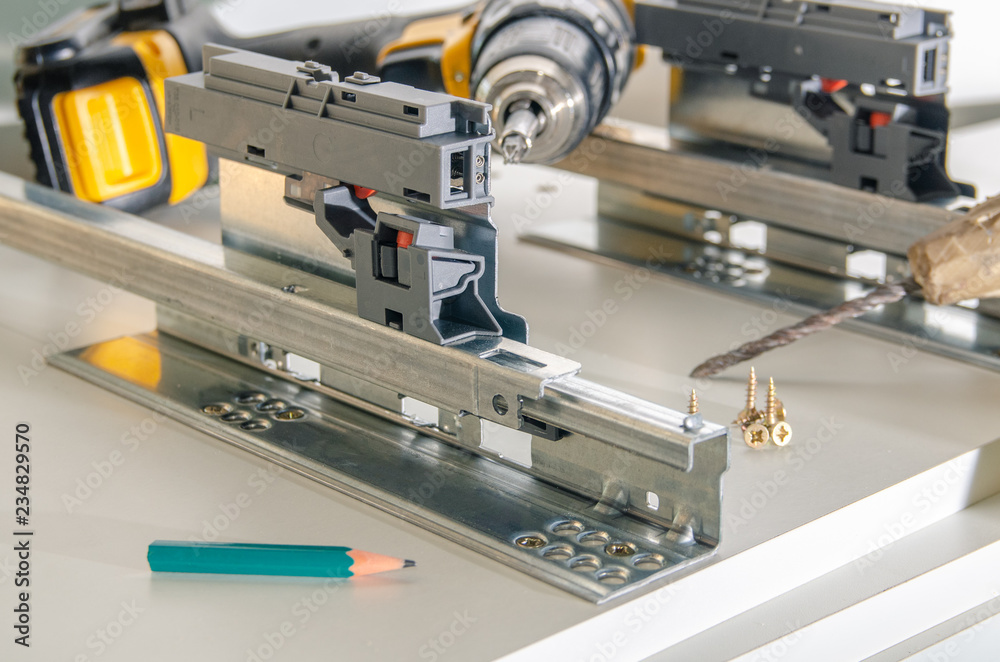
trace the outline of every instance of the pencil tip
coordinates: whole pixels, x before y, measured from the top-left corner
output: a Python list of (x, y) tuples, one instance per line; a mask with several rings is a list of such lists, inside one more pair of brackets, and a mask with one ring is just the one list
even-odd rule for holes
[(404, 560), (403, 568), (411, 567), (415, 567), (416, 565), (415, 561), (409, 560)]

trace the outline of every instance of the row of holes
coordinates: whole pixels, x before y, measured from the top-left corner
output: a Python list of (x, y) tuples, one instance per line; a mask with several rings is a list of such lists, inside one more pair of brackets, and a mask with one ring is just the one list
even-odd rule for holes
[(305, 410), (290, 406), (285, 402), (279, 399), (273, 398), (263, 392), (252, 391), (241, 393), (235, 396), (234, 400), (238, 405), (253, 406), (256, 411), (252, 412), (236, 408), (230, 403), (212, 403), (202, 407), (203, 413), (220, 418), (222, 421), (236, 425), (247, 431), (262, 431), (270, 428), (272, 424), (268, 419), (254, 417), (258, 412), (272, 417), (279, 422), (284, 422), (300, 420), (306, 416)]
[[(582, 523), (576, 520), (563, 520), (553, 523), (548, 530), (557, 536), (575, 539), (576, 543), (583, 547), (592, 548), (602, 547), (604, 555), (618, 562), (628, 562), (636, 570), (644, 572), (654, 572), (662, 569), (666, 563), (664, 557), (659, 554), (640, 551), (638, 547), (631, 542), (613, 541), (608, 532), (597, 530), (587, 530)], [(530, 549), (536, 549), (541, 556), (552, 561), (565, 562), (572, 571), (583, 573), (594, 573), (599, 582), (611, 585), (622, 585), (630, 579), (630, 570), (623, 566), (602, 567), (605, 563), (594, 553), (581, 553), (571, 544), (559, 540), (551, 542), (543, 535), (537, 533), (518, 537), (515, 542), (518, 546)]]

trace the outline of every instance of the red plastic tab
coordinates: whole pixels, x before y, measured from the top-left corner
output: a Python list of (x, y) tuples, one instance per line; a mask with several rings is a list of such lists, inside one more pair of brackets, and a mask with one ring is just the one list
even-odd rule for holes
[(892, 121), (892, 117), (889, 113), (881, 112), (872, 112), (869, 121), (870, 126), (873, 128), (880, 128), (889, 125)]
[(841, 90), (848, 85), (848, 81), (835, 79), (821, 78), (821, 87), (822, 91), (828, 94), (831, 94)]

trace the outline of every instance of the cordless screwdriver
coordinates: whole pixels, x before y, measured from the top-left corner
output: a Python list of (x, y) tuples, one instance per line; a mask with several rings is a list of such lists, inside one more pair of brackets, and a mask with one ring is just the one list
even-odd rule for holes
[(631, 0), (485, 0), (455, 11), (380, 19), (379, 30), (369, 36), (366, 21), (313, 26), (250, 38), (229, 34), (208, 5), (190, 5), (190, 0), (122, 0), (74, 12), (18, 48), (17, 99), (39, 182), (72, 193), (81, 198), (134, 212), (183, 199), (206, 183), (210, 170), (203, 144), (165, 133), (163, 79), (201, 69), (202, 45), (212, 42), (289, 59), (317, 61), (345, 74), (363, 70), (381, 78), (490, 103), (497, 136), (496, 146), (508, 162), (553, 163), (564, 157), (600, 122), (619, 98), (637, 59)]

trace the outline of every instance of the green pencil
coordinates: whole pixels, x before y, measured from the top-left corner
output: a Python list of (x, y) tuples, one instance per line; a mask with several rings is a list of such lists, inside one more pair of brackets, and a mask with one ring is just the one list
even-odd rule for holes
[(167, 541), (155, 541), (150, 544), (147, 556), (151, 570), (158, 572), (169, 572), (293, 576), (346, 578), (415, 566), (415, 562), (345, 547), (323, 546)]

